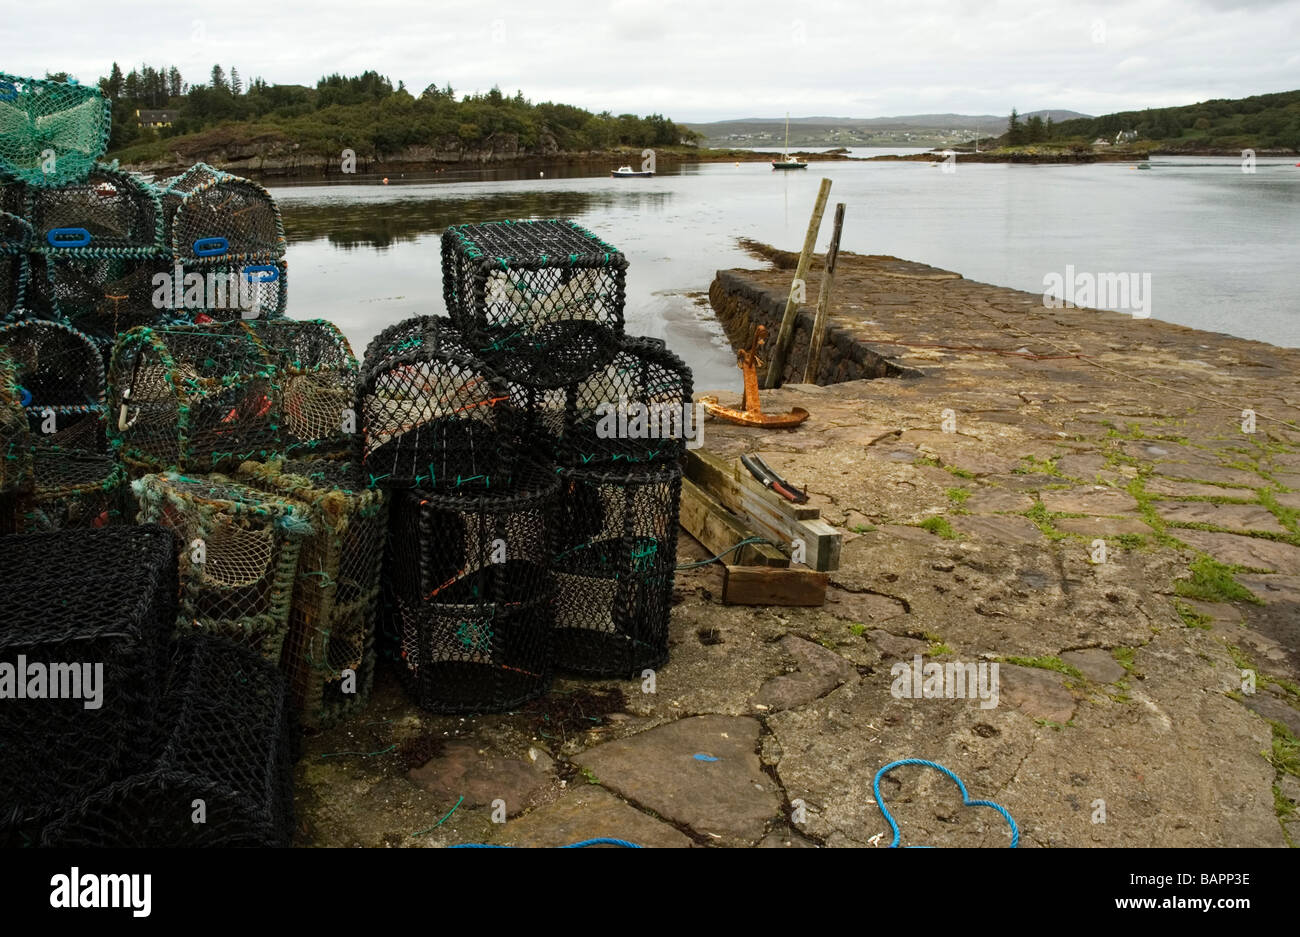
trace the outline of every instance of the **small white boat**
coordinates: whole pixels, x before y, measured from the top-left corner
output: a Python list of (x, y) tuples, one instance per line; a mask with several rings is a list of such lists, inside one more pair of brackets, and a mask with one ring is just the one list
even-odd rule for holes
[(649, 170), (639, 171), (633, 170), (632, 167), (625, 165), (616, 170), (611, 171), (611, 176), (615, 178), (631, 178), (652, 177), (655, 173)]
[(791, 156), (789, 152), (789, 136), (788, 132), (789, 116), (787, 112), (786, 125), (786, 138), (784, 151), (781, 160), (774, 160), (771, 164), (774, 170), (784, 170), (807, 169), (807, 162), (796, 156)]

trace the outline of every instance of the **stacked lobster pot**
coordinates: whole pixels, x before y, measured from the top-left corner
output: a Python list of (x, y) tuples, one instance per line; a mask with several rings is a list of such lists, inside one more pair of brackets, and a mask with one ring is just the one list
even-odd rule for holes
[(165, 303), (178, 314), (197, 322), (276, 318), (284, 315), (287, 299), (286, 241), (281, 215), (273, 198), (263, 186), (199, 162), (183, 173), (158, 184), (165, 228), (161, 235), (173, 268), (167, 283), (172, 289)]
[(544, 693), (552, 680), (549, 643), (554, 601), (548, 567), (557, 482), (551, 467), (529, 461), (515, 444), (507, 383), (472, 353), (449, 321), (426, 316), (396, 324), (378, 335), (368, 348), (358, 388), (360, 430), (353, 462), (363, 484), (388, 489), (391, 497), (385, 576), (387, 631), (405, 686), (421, 706), (436, 713), (506, 710)]

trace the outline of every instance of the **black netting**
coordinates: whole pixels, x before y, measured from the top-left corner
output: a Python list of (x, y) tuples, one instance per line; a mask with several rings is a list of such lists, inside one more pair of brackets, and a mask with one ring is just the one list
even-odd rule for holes
[(135, 329), (118, 339), (110, 372), (108, 434), (129, 466), (150, 470), (175, 469), (202, 471), (285, 455), (345, 451), (350, 441), (356, 363), (346, 339), (332, 324), (319, 320), (280, 320)]
[(421, 707), (436, 712), (481, 712), (505, 710), (544, 693), (550, 684), (549, 638), (553, 619), (553, 594), (547, 562), (551, 549), (553, 515), (558, 483), (551, 469), (530, 464), (519, 469), (514, 485), (498, 492), (459, 496), (408, 490), (394, 493), (389, 531), (386, 576), (392, 630), (400, 636), (399, 670), (408, 689)]
[(88, 452), (38, 446), (32, 454), (35, 493), (19, 498), (15, 532), (31, 533), (79, 528), (99, 528), (132, 522), (133, 518), (124, 468), (111, 457)]
[(112, 256), (156, 257), (163, 251), (161, 208), (157, 191), (141, 177), (99, 165), (85, 179), (52, 188), (32, 188), (28, 197), (28, 218), (33, 228), (33, 250), (55, 256), (90, 258)]
[(175, 317), (167, 302), (173, 296), (161, 276), (171, 277), (172, 268), (163, 258), (138, 258), (104, 257), (83, 259), (49, 258), (46, 263), (50, 283), (48, 288), (56, 316), (94, 339), (97, 345), (110, 348), (117, 335), (137, 326), (163, 324)]
[(375, 631), (382, 557), (387, 523), (387, 504), (381, 490), (351, 490), (353, 474), (345, 463), (320, 460), (299, 462), (246, 463), (239, 469), (238, 479), (251, 486), (307, 504), (314, 533), (302, 542), (288, 630), (280, 665), (289, 678), (294, 702), (305, 726), (326, 725), (366, 705), (373, 676)]
[(33, 186), (56, 186), (84, 177), (107, 147), (110, 132), (111, 110), (110, 102), (97, 87), (45, 79), (27, 78), (0, 73), (0, 176), (20, 180)]
[(649, 473), (617, 474), (562, 468), (556, 544), (552, 567), (556, 591), (555, 660), (557, 668), (593, 676), (639, 677), (642, 668), (657, 668), (667, 662), (669, 621), (675, 567), (681, 472), (676, 466)]
[(396, 324), (380, 334), (369, 345), (357, 392), (358, 433), (353, 461), (364, 485), (396, 488), (415, 487), (432, 490), (490, 489), (507, 482), (514, 462), (515, 447), (509, 431), (509, 395), (505, 382), (470, 354), (446, 319), (421, 317)]
[[(13, 360), (6, 348), (0, 345), (0, 494), (5, 496), (32, 491), (34, 485), (31, 450), (32, 446), (31, 430), (22, 402), (22, 397)], [(5, 513), (3, 509), (6, 505), (0, 504), (0, 516)], [(14, 506), (11, 501), (7, 506), (11, 513)], [(14, 531), (0, 529), (0, 533)]]
[(169, 247), (174, 259), (196, 264), (274, 261), (284, 256), (286, 244), (280, 212), (269, 192), (258, 183), (200, 164), (165, 185), (163, 198), (168, 217)]
[(275, 319), (283, 317), (287, 304), (287, 263), (281, 260), (247, 263), (226, 262), (199, 264), (189, 262), (168, 266), (167, 291), (155, 291), (152, 297), (153, 304), (162, 307), (165, 316), (196, 323)]
[[(149, 726), (155, 710), (163, 667), (162, 652), (176, 617), (177, 573), (171, 537), (158, 527), (120, 527), (0, 538), (0, 712), (0, 841), (16, 844), (33, 841), (40, 826), (75, 798), (147, 763)], [(57, 683), (62, 699), (35, 698), (39, 693), (48, 697)], [(45, 678), (38, 680), (32, 665), (45, 667)], [(27, 698), (15, 699), (20, 683)], [(78, 664), (79, 682), (73, 675), (71, 664)], [(86, 708), (98, 693), (98, 707)]]
[(243, 485), (217, 474), (194, 477), (171, 474), (142, 476), (131, 487), (139, 507), (137, 518), (140, 523), (156, 523), (170, 530), (176, 538), (182, 591), (179, 624), (182, 631), (196, 630), (225, 637), (258, 652), (264, 658), (278, 664), (287, 633), (302, 541), (313, 533), (307, 505)]
[(627, 261), (618, 250), (572, 222), (561, 220), (509, 221), (453, 226), (444, 232), (441, 243), (444, 299), (451, 318), (465, 335), (473, 353), (514, 380), (540, 387), (557, 387), (580, 378), (609, 359), (623, 328)]
[(23, 303), (25, 287), (29, 272), (27, 254), (31, 240), (31, 227), (24, 219), (15, 214), (0, 210), (0, 321)]
[(33, 441), (47, 445), (94, 451), (101, 449), (105, 397), (103, 363), (99, 348), (88, 336), (64, 324), (38, 319), (23, 319), (0, 327), (0, 346), (6, 347), (14, 363), (16, 383), (27, 413)]
[(288, 847), (293, 833), (292, 767), (296, 746), (295, 729), (281, 673), (254, 655), (222, 639), (193, 635), (173, 642), (165, 692), (151, 736), (154, 758), (149, 765), (132, 776), (99, 789), (46, 829), (42, 845), (65, 847)]
[(691, 370), (659, 340), (646, 338), (624, 338), (612, 360), (592, 370), (590, 374), (560, 390), (544, 390), (517, 383), (511, 387), (512, 402), (520, 412), (524, 432), (535, 447), (542, 448), (546, 457), (566, 466), (635, 471), (641, 464), (675, 462), (682, 456), (688, 437), (696, 439), (699, 429), (692, 403)]

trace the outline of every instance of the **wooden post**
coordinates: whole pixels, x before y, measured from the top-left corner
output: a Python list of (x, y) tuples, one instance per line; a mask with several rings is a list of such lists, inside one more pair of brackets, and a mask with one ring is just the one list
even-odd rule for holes
[(798, 304), (796, 296), (800, 286), (805, 283), (806, 274), (812, 258), (815, 244), (831, 185), (830, 178), (823, 178), (814, 207), (791, 289), (778, 334), (770, 352), (764, 385), (769, 390), (779, 385), (789, 346), (792, 339)]
[(824, 339), (841, 235), (845, 209), (844, 203), (838, 203), (835, 211), (833, 233), (826, 257), (823, 279), (820, 288), (815, 320), (810, 341), (809, 352), (803, 379), (804, 383), (815, 383), (821, 350)]

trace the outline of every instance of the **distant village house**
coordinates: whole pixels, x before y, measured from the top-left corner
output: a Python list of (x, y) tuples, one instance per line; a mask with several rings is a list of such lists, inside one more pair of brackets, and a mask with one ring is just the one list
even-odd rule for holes
[(157, 128), (170, 127), (179, 115), (179, 111), (175, 109), (137, 109), (135, 113), (138, 125), (145, 128)]

